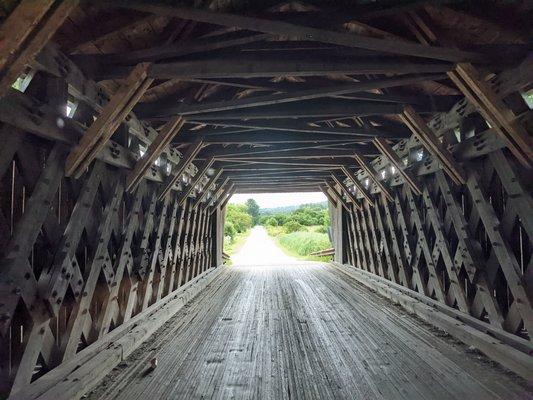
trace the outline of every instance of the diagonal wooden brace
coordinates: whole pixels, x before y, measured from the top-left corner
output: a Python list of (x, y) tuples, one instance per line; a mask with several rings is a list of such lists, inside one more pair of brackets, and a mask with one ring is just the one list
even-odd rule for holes
[(178, 116), (173, 118), (168, 122), (165, 125), (162, 130), (148, 148), (145, 155), (140, 159), (138, 160), (133, 169), (128, 176), (126, 182), (126, 190), (132, 193), (154, 162), (160, 155), (183, 126), (185, 121), (182, 117)]
[(465, 174), (462, 168), (453, 158), (453, 157), (449, 151), (445, 149), (425, 122), (415, 111), (411, 106), (406, 106), (400, 117), (405, 124), (420, 141), (425, 148), (435, 157), (439, 160), (444, 170), (456, 184), (465, 184), (466, 181)]
[(222, 173), (223, 172), (223, 168), (221, 168), (211, 177), (204, 187), (202, 192), (201, 194), (196, 201), (193, 206), (193, 210), (195, 208), (204, 200), (208, 193), (210, 188), (218, 179)]
[(363, 186), (359, 181), (355, 175), (349, 168), (345, 166), (341, 166), (341, 169), (346, 176), (351, 180), (353, 184), (361, 193), (365, 199), (366, 199), (370, 206), (374, 207), (374, 202), (370, 195), (367, 192)]
[(346, 202), (342, 197), (341, 193), (338, 192), (332, 183), (326, 180), (324, 182), (326, 191), (330, 191), (333, 195), (346, 211), (350, 212), (352, 211), (351, 209)]
[(383, 155), (390, 160), (390, 161), (398, 171), (399, 173), (414, 192), (421, 196), (422, 190), (416, 180), (405, 168), (401, 160), (384, 138), (375, 138), (373, 141), (374, 144)]
[(389, 201), (394, 201), (394, 198), (389, 190), (379, 179), (376, 173), (373, 169), (371, 165), (361, 156), (357, 154), (354, 154), (354, 157), (359, 164), (361, 168), (365, 171), (369, 178), (372, 179), (384, 195)]
[(141, 63), (135, 67), (128, 77), (125, 82), (106, 105), (99, 116), (87, 130), (76, 147), (72, 150), (67, 158), (65, 170), (65, 175), (79, 177), (104, 147), (118, 127), (124, 120), (154, 80), (147, 77), (148, 70), (151, 64), (147, 63)]
[(0, 97), (6, 95), (15, 81), (43, 48), (72, 11), (78, 4), (79, 0), (69, 0), (58, 2), (47, 0), (23, 0), (8, 18), (2, 24), (0, 31), (1, 44), (0, 49)]
[(504, 103), (488, 84), (488, 83), (482, 80), (478, 71), (470, 63), (459, 63), (454, 70), (448, 73), (448, 75), (471, 103), (474, 104), (480, 113), (502, 138), (505, 142), (510, 151), (519, 161), (525, 168), (533, 168), (533, 150), (530, 136), (524, 127), (520, 124), (512, 110), (504, 104)]
[(345, 193), (348, 198), (349, 198), (353, 205), (357, 210), (362, 211), (362, 208), (355, 197), (349, 190), (349, 189), (344, 183), (342, 179), (336, 175), (332, 173), (331, 175), (333, 179)]
[(163, 189), (160, 193), (158, 200), (163, 199), (170, 191), (175, 184), (180, 178), (182, 174), (185, 170), (191, 163), (203, 147), (203, 142), (198, 139), (190, 145), (183, 157), (182, 163), (178, 167), (178, 168), (165, 184)]

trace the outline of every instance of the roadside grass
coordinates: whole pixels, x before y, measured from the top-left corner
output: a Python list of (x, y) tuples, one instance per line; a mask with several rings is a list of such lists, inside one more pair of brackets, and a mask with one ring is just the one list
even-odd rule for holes
[(314, 226), (306, 227), (306, 231), (298, 231), (290, 233), (285, 233), (283, 226), (265, 226), (266, 230), (286, 254), (302, 260), (317, 261), (321, 261), (326, 262), (331, 260), (331, 256), (311, 256), (310, 254), (314, 252), (331, 248), (331, 243), (327, 234), (318, 232), (321, 226)]
[[(242, 247), (246, 241), (246, 240), (250, 234), (251, 230), (247, 228), (247, 230), (241, 233), (237, 233), (232, 241), (229, 236), (224, 237), (224, 242), (223, 251), (231, 257), (231, 256), (239, 251)], [(227, 265), (231, 265), (231, 260), (227, 260)]]

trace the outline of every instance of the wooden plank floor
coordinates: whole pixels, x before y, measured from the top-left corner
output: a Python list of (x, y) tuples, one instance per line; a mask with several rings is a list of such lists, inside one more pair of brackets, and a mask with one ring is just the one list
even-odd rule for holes
[[(420, 322), (331, 267), (323, 264), (310, 263), (287, 266), (230, 267), (189, 305), (177, 314), (146, 344), (110, 374), (88, 398), (116, 399), (377, 399), (528, 399), (533, 397), (523, 381), (486, 361), (444, 335)], [(150, 359), (155, 356), (159, 365), (151, 372), (147, 371)]]

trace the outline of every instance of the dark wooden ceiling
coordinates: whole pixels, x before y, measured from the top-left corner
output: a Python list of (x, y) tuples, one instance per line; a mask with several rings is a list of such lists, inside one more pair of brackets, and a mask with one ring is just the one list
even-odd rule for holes
[[(219, 0), (190, 2), (118, 2), (83, 3), (72, 12), (52, 39), (84, 72), (112, 95), (137, 64), (150, 62), (149, 75), (153, 81), (133, 110), (140, 120), (159, 131), (173, 116), (182, 115), (186, 124), (170, 145), (182, 152), (199, 137), (205, 142), (198, 159), (217, 156), (219, 167), (230, 161), (240, 163), (251, 151), (254, 160), (246, 159), (246, 166), (253, 161), (263, 165), (266, 151), (282, 160), (319, 159), (335, 165), (337, 158), (347, 156), (355, 151), (369, 157), (379, 154), (371, 139), (382, 136), (392, 145), (412, 134), (397, 116), (409, 104), (426, 120), (451, 108), (463, 96), (446, 74), (458, 62), (473, 62), (487, 78), (522, 61), (530, 49), (532, 11), (526, 2), (486, 2), (482, 8), (472, 2), (442, 2), (358, 1), (256, 2)], [(285, 186), (299, 182), (302, 174), (296, 174)], [(294, 167), (284, 166), (280, 170), (291, 171)]]

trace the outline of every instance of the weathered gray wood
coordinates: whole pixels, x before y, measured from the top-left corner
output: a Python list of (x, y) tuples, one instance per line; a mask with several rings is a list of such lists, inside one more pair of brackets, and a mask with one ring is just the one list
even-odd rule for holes
[(61, 344), (62, 355), (61, 358), (64, 361), (71, 359), (75, 356), (82, 331), (88, 315), (88, 307), (90, 306), (99, 276), (104, 263), (109, 263), (109, 255), (107, 251), (107, 245), (112, 231), (116, 228), (112, 222), (115, 218), (124, 192), (123, 183), (119, 180), (115, 185), (108, 204), (106, 204), (102, 219), (98, 228), (98, 243), (85, 283), (80, 301), (75, 304), (69, 319), (67, 330)]
[(74, 358), (55, 369), (33, 385), (27, 385), (24, 389), (12, 396), (12, 400), (19, 400), (31, 398), (38, 399), (54, 398), (59, 399), (65, 398), (74, 399), (79, 398), (94, 386), (101, 379), (145, 341), (172, 316), (203, 290), (212, 280), (216, 279), (222, 269), (210, 269), (203, 274), (136, 316), (104, 339), (83, 350)]
[(428, 298), (406, 288), (360, 270), (334, 264), (337, 268), (373, 290), (414, 313), (428, 323), (443, 330), (467, 344), (473, 346), (491, 358), (528, 380), (533, 376), (533, 364), (530, 357), (531, 343), (493, 327), (443, 304)]
[[(149, 351), (128, 359), (126, 366), (117, 371), (90, 395), (89, 399), (139, 399), (151, 396), (162, 398), (241, 398), (288, 399), (296, 397), (310, 399), (350, 399), (367, 396), (390, 399), (462, 399), (466, 396), (473, 398), (504, 399), (529, 395), (528, 385), (476, 360), (477, 356), (467, 353), (467, 346), (460, 346), (428, 326), (422, 325), (414, 318), (335, 268), (318, 264), (302, 265), (274, 265), (267, 267), (232, 267), (227, 269), (190, 303), (189, 307), (179, 312), (167, 327), (154, 336)], [(448, 321), (468, 333), (464, 336), (476, 337), (475, 346), (484, 350), (483, 343), (497, 350), (493, 354), (507, 352), (507, 360), (519, 353), (516, 359), (523, 363), (529, 357), (508, 345), (492, 344), (495, 340), (487, 334), (476, 331), (419, 301), (411, 299), (417, 309), (429, 309), (434, 321)], [(147, 366), (151, 357), (158, 358), (158, 367), (146, 374)], [(56, 389), (74, 386), (70, 381)]]

